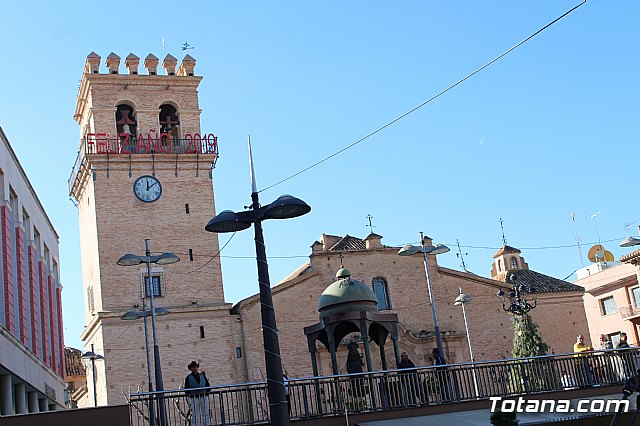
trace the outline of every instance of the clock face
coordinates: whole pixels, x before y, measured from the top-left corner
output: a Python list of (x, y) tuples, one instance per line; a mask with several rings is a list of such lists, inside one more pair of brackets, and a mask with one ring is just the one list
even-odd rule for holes
[(149, 203), (153, 202), (159, 199), (162, 193), (162, 187), (159, 180), (154, 177), (149, 175), (145, 175), (140, 177), (135, 180), (133, 187), (133, 191), (136, 197), (141, 201)]

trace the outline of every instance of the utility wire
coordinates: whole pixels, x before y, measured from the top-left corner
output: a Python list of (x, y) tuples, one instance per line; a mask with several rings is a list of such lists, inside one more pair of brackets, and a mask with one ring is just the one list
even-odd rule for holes
[(265, 188), (261, 189), (258, 193), (268, 190), (297, 176), (317, 166), (342, 153), (366, 140), (421, 108), (473, 76), (494, 63), (548, 28), (565, 17), (584, 4), (588, 1), (584, 0), (581, 3), (575, 6), (537, 31), (518, 43), (488, 62), (446, 88), (422, 103), (375, 130), (358, 140), (330, 155), (291, 175)]

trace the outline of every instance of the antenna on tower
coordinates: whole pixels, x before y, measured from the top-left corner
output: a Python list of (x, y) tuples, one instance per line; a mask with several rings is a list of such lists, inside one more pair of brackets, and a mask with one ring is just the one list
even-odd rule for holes
[(504, 231), (503, 222), (502, 218), (499, 218), (500, 225), (502, 233), (502, 241), (504, 246), (508, 245), (507, 244), (507, 241), (505, 237)]
[(583, 258), (581, 248), (581, 238), (578, 233), (577, 230), (577, 226), (575, 220), (576, 215), (574, 211), (572, 211), (571, 214), (572, 219), (574, 228), (575, 235), (575, 239), (577, 243), (581, 267), (584, 267)]
[(375, 227), (372, 223), (373, 216), (370, 214), (369, 214), (365, 217), (367, 218), (369, 223), (368, 223), (367, 227), (370, 227), (370, 233), (373, 233), (373, 228)]
[[(456, 243), (458, 248), (458, 253), (456, 253), (456, 256), (461, 260), (461, 264), (460, 265), (463, 269), (465, 272), (469, 272), (466, 267), (466, 266), (461, 248), (460, 243), (458, 239), (456, 239)], [(468, 255), (469, 254), (465, 252), (464, 255)]]
[[(602, 246), (596, 219), (597, 216), (603, 212), (601, 211), (599, 211), (589, 216), (589, 219), (592, 219), (594, 222), (595, 227), (598, 241), (598, 243), (603, 252), (604, 251), (603, 246)], [(604, 263), (606, 266), (606, 260), (605, 258)]]
[(166, 38), (162, 37), (162, 49), (164, 55), (165, 52), (165, 39)]

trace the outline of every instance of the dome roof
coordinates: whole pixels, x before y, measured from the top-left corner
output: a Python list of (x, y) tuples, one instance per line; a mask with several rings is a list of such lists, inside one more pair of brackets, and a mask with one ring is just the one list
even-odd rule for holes
[(364, 311), (377, 310), (377, 299), (371, 288), (361, 281), (351, 279), (347, 269), (343, 268), (338, 273), (339, 279), (335, 282), (326, 288), (320, 297), (318, 308), (321, 317), (343, 312), (352, 311)]

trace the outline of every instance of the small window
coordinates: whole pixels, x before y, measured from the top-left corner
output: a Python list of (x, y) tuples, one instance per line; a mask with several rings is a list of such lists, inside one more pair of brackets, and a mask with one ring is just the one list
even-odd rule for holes
[[(153, 289), (154, 293), (153, 294), (154, 297), (158, 297), (163, 296), (162, 292), (161, 283), (161, 279), (160, 275), (152, 275)], [(149, 283), (149, 279), (147, 275), (146, 274), (144, 278), (145, 284), (145, 297), (149, 297), (151, 296)]]
[(242, 351), (241, 347), (236, 347), (236, 358), (242, 358)]
[(518, 267), (517, 259), (514, 257), (510, 257), (510, 261), (511, 269), (517, 269)]
[(640, 287), (635, 287), (630, 291), (632, 292), (633, 304), (636, 308), (640, 307)]
[(501, 272), (502, 270), (502, 263), (501, 259), (498, 259), (498, 272)]
[(605, 316), (613, 314), (616, 312), (616, 307), (615, 302), (613, 296), (610, 296), (600, 300), (601, 311), (603, 316)]
[(192, 261), (193, 261), (193, 250), (191, 249), (189, 249), (189, 260)]
[(378, 304), (378, 310), (387, 310), (391, 308), (389, 301), (389, 297), (387, 285), (386, 281), (382, 278), (374, 278), (372, 281), (373, 290), (377, 300)]
[(185, 212), (186, 214), (190, 214), (189, 205), (190, 204), (185, 204)]
[(205, 338), (205, 333), (204, 326), (201, 326), (199, 327), (200, 331), (200, 338), (203, 339)]

